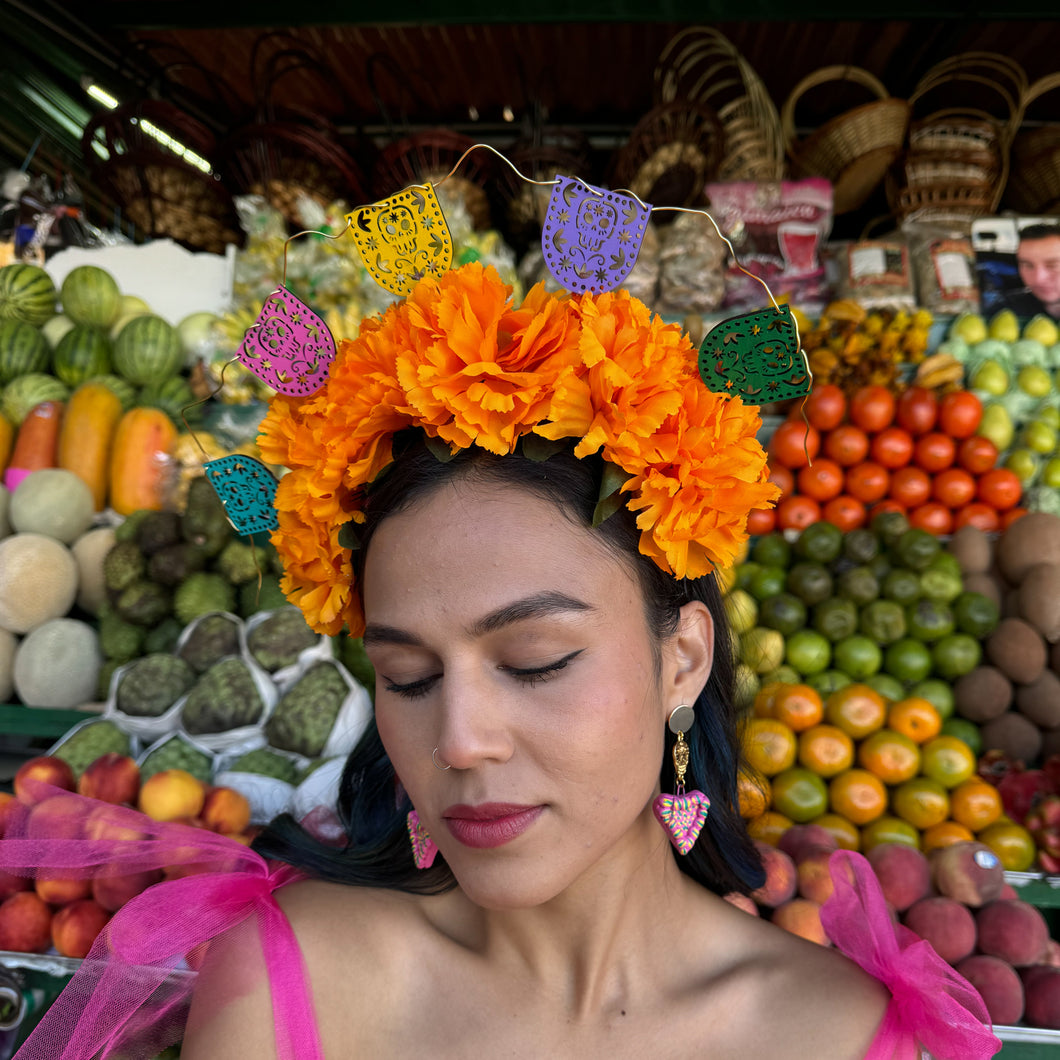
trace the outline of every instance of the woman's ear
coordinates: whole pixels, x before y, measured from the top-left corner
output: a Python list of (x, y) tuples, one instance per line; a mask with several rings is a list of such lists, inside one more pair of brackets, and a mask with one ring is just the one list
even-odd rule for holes
[(707, 606), (702, 601), (693, 601), (681, 606), (679, 626), (667, 645), (665, 672), (666, 683), (663, 700), (667, 716), (678, 704), (693, 705), (707, 683), (713, 665), (715, 630), (713, 619)]

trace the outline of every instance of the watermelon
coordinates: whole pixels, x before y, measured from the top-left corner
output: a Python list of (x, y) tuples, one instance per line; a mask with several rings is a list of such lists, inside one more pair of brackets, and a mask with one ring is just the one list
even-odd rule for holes
[(56, 347), (63, 336), (75, 326), (74, 322), (64, 315), (59, 314), (49, 319), (41, 328), (41, 333), (47, 341), (52, 349)]
[(70, 394), (69, 388), (58, 379), (51, 375), (40, 373), (30, 373), (18, 377), (7, 385), (0, 394), (0, 409), (14, 425), (20, 425), (28, 412), (38, 404), (48, 401), (66, 401)]
[(47, 272), (38, 266), (21, 263), (15, 263), (0, 268), (0, 320), (20, 320), (34, 326), (39, 327), (55, 314), (56, 296), (55, 286)]
[(63, 281), (61, 291), (63, 312), (76, 323), (106, 329), (112, 324), (119, 312), (121, 304), (121, 294), (117, 283), (109, 273), (96, 266), (84, 265), (73, 268)]
[(123, 412), (127, 411), (136, 404), (137, 395), (136, 388), (128, 381), (114, 374), (106, 374), (91, 377), (88, 381), (104, 386), (117, 396), (121, 402)]
[(111, 369), (111, 346), (104, 333), (95, 327), (79, 324), (70, 330), (60, 341), (54, 352), (54, 371), (58, 378), (71, 387), (76, 387), (91, 377), (109, 373)]
[(9, 319), (0, 321), (0, 385), (6, 384), (18, 376), (33, 372), (40, 373), (47, 372), (51, 362), (51, 352), (45, 339), (38, 329), (20, 320)]
[(145, 315), (132, 318), (121, 331), (115, 343), (113, 354), (114, 367), (118, 374), (138, 385), (159, 381), (179, 374), (183, 364), (183, 352), (178, 333), (167, 321), (155, 315)]
[(202, 422), (203, 406), (198, 401), (188, 381), (182, 377), (172, 376), (163, 380), (147, 384), (139, 392), (137, 404), (141, 406), (159, 408), (167, 414), (178, 427), (194, 426)]

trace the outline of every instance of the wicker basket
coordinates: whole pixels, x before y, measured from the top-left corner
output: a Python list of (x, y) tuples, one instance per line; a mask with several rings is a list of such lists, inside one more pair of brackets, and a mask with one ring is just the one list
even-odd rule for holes
[[(1051, 122), (1036, 127), (1019, 130), (1013, 141), (1011, 169), (1008, 186), (1008, 200), (1012, 207), (1024, 213), (1053, 215), (1060, 214), (1060, 123)], [(1040, 78), (1028, 88), (1023, 100), (1023, 115), (1029, 106), (1043, 95), (1060, 87), (1060, 72)]]
[[(806, 77), (794, 88), (782, 107), (780, 119), (786, 149), (795, 173), (804, 176), (824, 176), (834, 184), (834, 213), (845, 213), (860, 207), (883, 180), (888, 169), (902, 150), (909, 122), (910, 107), (907, 102), (890, 96), (881, 82), (865, 70), (851, 66), (828, 66), (820, 69)], [(794, 115), (796, 104), (809, 89), (836, 81), (850, 81), (867, 89), (878, 98), (831, 119), (804, 140), (797, 142)]]
[(730, 181), (744, 180), (777, 181), (783, 177), (785, 161), (783, 140), (777, 111), (760, 77), (729, 40), (712, 27), (687, 27), (674, 36), (663, 49), (654, 71), (656, 103), (670, 103), (682, 99), (713, 109), (721, 122), (725, 138), (723, 155), (717, 169), (716, 179)]

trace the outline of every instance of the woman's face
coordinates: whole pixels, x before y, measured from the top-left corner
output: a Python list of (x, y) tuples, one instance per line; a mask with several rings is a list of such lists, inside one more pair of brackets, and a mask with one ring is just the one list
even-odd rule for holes
[[(667, 715), (682, 699), (686, 654), (666, 642), (657, 673), (639, 587), (632, 572), (588, 529), (577, 527), (547, 502), (514, 487), (460, 482), (448, 484), (409, 510), (384, 520), (370, 543), (363, 583), (367, 652), (377, 672), (376, 717), (383, 744), (416, 810), (467, 894), (480, 905), (493, 908), (534, 906), (558, 894), (591, 868), (612, 865), (627, 877), (656, 848), (670, 849), (649, 808), (658, 786)], [(700, 640), (712, 636), (704, 609), (690, 604)]]

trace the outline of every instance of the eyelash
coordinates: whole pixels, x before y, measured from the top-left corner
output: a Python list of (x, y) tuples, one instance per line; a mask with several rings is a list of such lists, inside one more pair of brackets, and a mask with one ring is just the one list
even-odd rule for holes
[[(510, 675), (531, 688), (545, 681), (549, 680), (566, 667), (581, 653), (582, 648), (543, 667), (528, 669), (505, 667)], [(426, 696), (437, 679), (437, 676), (431, 676), (417, 681), (402, 685), (387, 681), (385, 690), (408, 699), (414, 699)]]

